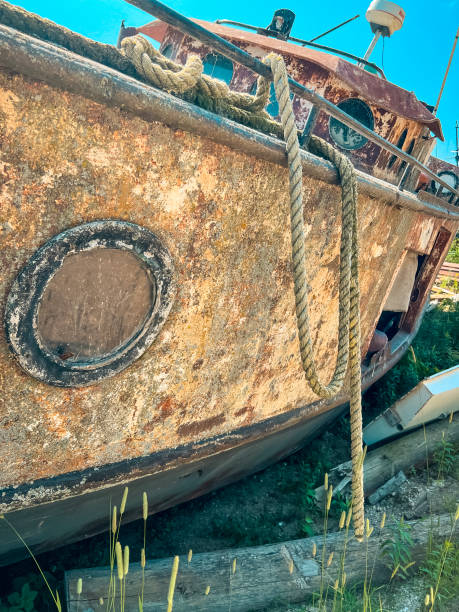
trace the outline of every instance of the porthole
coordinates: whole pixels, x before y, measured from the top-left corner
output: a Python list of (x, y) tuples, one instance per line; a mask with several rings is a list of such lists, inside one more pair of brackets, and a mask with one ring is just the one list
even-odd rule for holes
[(36, 251), (16, 278), (8, 296), (5, 313), (5, 328), (10, 347), (25, 371), (39, 380), (55, 386), (85, 386), (120, 372), (142, 355), (157, 335), (171, 308), (173, 296), (173, 267), (170, 255), (155, 235), (145, 228), (127, 222), (108, 220), (81, 225), (57, 235)]
[(232, 79), (233, 73), (233, 63), (227, 58), (217, 53), (208, 53), (203, 60), (203, 70), (204, 74), (223, 81), (229, 85)]
[[(457, 189), (459, 186), (459, 176), (453, 172), (448, 170), (437, 172), (439, 177), (449, 185), (453, 189)], [(452, 193), (435, 181), (431, 181), (431, 188), (432, 192), (439, 196), (450, 195)]]
[[(362, 148), (367, 142), (367, 138), (335, 118), (330, 117), (329, 122), (329, 130), (330, 136), (335, 143), (340, 147), (347, 150), (354, 150)], [(364, 102), (357, 98), (350, 98), (339, 103), (337, 106), (342, 110), (371, 130), (374, 128), (374, 118), (370, 107)]]

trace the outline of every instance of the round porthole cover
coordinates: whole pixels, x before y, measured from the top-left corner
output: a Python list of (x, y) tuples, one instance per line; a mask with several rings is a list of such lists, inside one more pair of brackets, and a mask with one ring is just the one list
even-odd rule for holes
[(74, 227), (54, 237), (34, 253), (14, 281), (7, 300), (5, 314), (5, 326), (8, 342), (23, 369), (32, 376), (51, 385), (70, 387), (85, 386), (114, 375), (123, 370), (144, 353), (156, 337), (172, 306), (174, 290), (172, 259), (168, 251), (154, 234), (145, 228), (131, 223), (113, 220), (102, 220)]
[[(368, 141), (368, 139), (340, 121), (330, 116), (329, 123), (329, 132), (332, 139), (339, 147), (348, 150), (354, 150), (362, 148)], [(374, 127), (374, 118), (370, 107), (363, 101), (357, 98), (350, 98), (340, 102), (337, 106), (346, 113), (356, 119), (365, 126), (372, 130)]]

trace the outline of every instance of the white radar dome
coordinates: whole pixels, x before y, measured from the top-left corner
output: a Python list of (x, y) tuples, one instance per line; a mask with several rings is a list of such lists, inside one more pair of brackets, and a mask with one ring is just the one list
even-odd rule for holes
[(398, 5), (392, 2), (385, 0), (373, 0), (370, 5), (366, 13), (366, 19), (370, 24), (373, 32), (380, 30), (383, 36), (390, 36), (402, 27), (405, 17), (405, 11)]

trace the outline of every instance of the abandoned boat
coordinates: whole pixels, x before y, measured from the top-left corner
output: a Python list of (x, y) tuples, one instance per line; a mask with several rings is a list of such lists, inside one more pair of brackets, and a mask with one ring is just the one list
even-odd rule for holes
[[(110, 501), (117, 503), (124, 485), (130, 485), (124, 520), (140, 517), (142, 491), (147, 492), (154, 513), (247, 475), (294, 451), (341, 412), (349, 398), (349, 383), (332, 399), (319, 399), (306, 382), (299, 352), (290, 245), (288, 177), (283, 140), (149, 85), (116, 48), (95, 43), (0, 1), (1, 251), (0, 301), (4, 320), (0, 337), (1, 509), (36, 553), (100, 532), (106, 527)], [(288, 42), (293, 14), (278, 10), (270, 26), (253, 32), (224, 25), (190, 21), (153, 0), (131, 2), (161, 19), (139, 29), (123, 28), (119, 40), (141, 33), (160, 42), (163, 56), (183, 65), (193, 54), (201, 57), (207, 74), (225, 80), (233, 91), (250, 93), (264, 66), (258, 59), (273, 51), (283, 57), (292, 78), (293, 107), (301, 137), (310, 323), (320, 378), (328, 381), (336, 364), (341, 222), (341, 194), (334, 166), (306, 149), (312, 133), (345, 153), (357, 169), (362, 363), (362, 385), (365, 389), (397, 363), (417, 331), (431, 287), (459, 225), (458, 192), (425, 166), (436, 136), (442, 138), (440, 122), (413, 94), (390, 83), (366, 56), (354, 64), (329, 52)], [(21, 545), (0, 520), (0, 562), (9, 563), (25, 554)], [(447, 191), (441, 196), (417, 189), (420, 171)], [(274, 120), (279, 110), (273, 97), (267, 110)], [(396, 30), (404, 12), (397, 11), (391, 23)]]

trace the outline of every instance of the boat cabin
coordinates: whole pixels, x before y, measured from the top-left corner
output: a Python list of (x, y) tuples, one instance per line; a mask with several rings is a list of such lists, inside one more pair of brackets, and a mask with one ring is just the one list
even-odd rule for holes
[[(441, 124), (424, 103), (418, 100), (413, 92), (409, 92), (388, 81), (382, 70), (369, 62), (364, 65), (359, 65), (325, 51), (293, 44), (285, 40), (285, 36), (274, 37), (271, 29), (258, 29), (256, 33), (200, 20), (195, 22), (254, 56), (260, 59), (272, 52), (282, 55), (292, 78), (326, 98), (370, 129), (424, 163), (429, 155), (436, 137), (443, 139)], [(201, 42), (158, 20), (138, 28), (129, 28), (129, 34), (137, 33), (145, 35), (160, 43), (160, 51), (167, 57), (184, 65), (189, 54), (198, 55), (203, 61), (204, 73), (224, 81), (235, 91), (255, 93), (257, 75), (245, 66), (236, 63), (217, 53)], [(320, 112), (311, 131), (347, 154), (357, 169), (396, 185), (401, 182), (406, 166), (405, 162), (324, 112)], [(310, 118), (312, 105), (304, 99), (291, 95), (299, 131), (304, 131)], [(278, 104), (271, 84), (271, 102), (267, 109), (273, 118), (278, 118)]]

